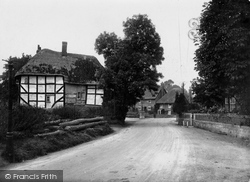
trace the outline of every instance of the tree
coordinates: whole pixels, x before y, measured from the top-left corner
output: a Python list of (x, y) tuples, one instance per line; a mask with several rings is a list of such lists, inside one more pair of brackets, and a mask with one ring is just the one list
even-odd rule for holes
[[(8, 92), (9, 94), (8, 87), (8, 82), (9, 84), (8, 75), (9, 75), (8, 64), (6, 64), (4, 68), (5, 68), (5, 71), (3, 73), (3, 81), (0, 85), (0, 101), (4, 104), (6, 105), (8, 101)], [(29, 55), (25, 55), (23, 54), (21, 58), (15, 57), (11, 57), (4, 61), (11, 62), (13, 65), (13, 72), (12, 70), (13, 75), (11, 76), (15, 77), (14, 76), (20, 68), (28, 62), (31, 56)], [(14, 78), (13, 80), (13, 87), (12, 87), (14, 91), (13, 92), (13, 101), (16, 102), (18, 97), (18, 88), (16, 84), (14, 82)]]
[(224, 98), (229, 97), (237, 96), (241, 102), (246, 102), (245, 96), (250, 84), (250, 2), (247, 0), (238, 0), (234, 1), (230, 0), (213, 0), (204, 5), (204, 9), (201, 15), (199, 32), (200, 38), (194, 42), (199, 42), (199, 47), (196, 51), (195, 56), (196, 67), (194, 68), (198, 71), (200, 78), (193, 85), (194, 91), (198, 99), (203, 105), (210, 106), (215, 104), (223, 106), (224, 102)]
[(123, 22), (124, 30), (125, 35), (123, 39), (119, 38), (113, 33), (109, 33), (105, 32), (99, 35), (95, 43), (95, 49), (98, 54), (103, 54), (105, 61), (105, 69), (101, 81), (105, 91), (103, 101), (103, 105), (111, 114), (112, 119), (116, 120), (123, 124), (129, 107), (135, 105), (142, 97), (146, 89), (153, 90), (159, 89), (157, 83), (162, 75), (156, 71), (156, 66), (159, 65), (164, 60), (163, 55), (163, 49), (160, 45), (160, 37), (150, 19), (145, 15), (136, 15), (131, 18), (128, 18), (127, 21)]
[(183, 118), (182, 120), (183, 116), (183, 113), (187, 111), (188, 105), (187, 99), (186, 98), (184, 94), (185, 93), (180, 93), (180, 95), (177, 91), (176, 93), (175, 102), (174, 101), (173, 108), (173, 112), (177, 113), (179, 118), (178, 123), (180, 125), (182, 124)]
[(225, 91), (220, 87), (215, 84), (211, 83), (208, 82), (201, 78), (197, 78), (193, 80), (192, 83), (191, 87), (192, 91), (195, 95), (193, 99), (194, 102), (202, 104), (204, 107), (208, 108), (212, 107), (216, 105), (223, 105), (224, 101), (224, 97), (225, 98), (222, 93)]

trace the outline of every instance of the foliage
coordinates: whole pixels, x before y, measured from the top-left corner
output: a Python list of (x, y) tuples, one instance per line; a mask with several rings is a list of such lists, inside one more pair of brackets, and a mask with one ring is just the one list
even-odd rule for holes
[(94, 107), (70, 106), (66, 106), (62, 107), (55, 108), (52, 110), (52, 114), (58, 116), (62, 119), (70, 119), (87, 118), (91, 118), (104, 115), (103, 114), (103, 109), (100, 107)]
[(219, 85), (217, 86), (211, 82), (210, 83), (201, 78), (197, 78), (192, 81), (191, 90), (192, 88), (193, 93), (195, 93), (195, 95), (193, 99), (194, 102), (199, 103), (208, 108), (212, 107), (215, 105), (223, 105), (225, 96), (221, 93), (224, 93), (224, 90)]
[(58, 116), (62, 119), (75, 119), (80, 118), (82, 114), (79, 108), (74, 106), (64, 106), (66, 107), (61, 107), (53, 108), (52, 113), (53, 115), (57, 115)]
[(199, 44), (199, 48), (196, 51), (195, 58), (196, 66), (195, 68), (199, 73), (200, 78), (193, 82), (193, 88), (196, 95), (195, 100), (205, 106), (210, 107), (216, 104), (220, 106), (224, 105), (224, 98), (228, 97), (237, 96), (243, 107), (245, 101), (249, 102), (245, 98), (250, 86), (250, 9), (250, 2), (247, 0), (239, 0), (235, 1), (227, 0), (213, 0), (204, 5), (204, 9), (201, 15), (199, 32), (200, 38), (194, 41)]
[(75, 69), (73, 69), (68, 73), (69, 75), (69, 81), (77, 83), (82, 83), (95, 80), (98, 79), (96, 73), (102, 69), (101, 65), (97, 65), (88, 58), (86, 59), (78, 59), (75, 64)]
[(1, 112), (0, 117), (0, 141), (4, 139), (6, 135), (7, 130), (8, 116), (8, 110), (6, 106), (5, 108), (3, 104), (1, 104), (0, 107), (0, 114)]
[[(71, 147), (81, 143), (87, 142), (98, 136), (103, 136), (111, 133), (114, 131), (108, 126), (110, 125), (101, 125), (84, 131), (78, 132), (66, 132), (62, 134), (58, 135), (49, 136), (43, 137), (35, 137), (31, 138), (19, 139), (15, 140), (14, 150), (14, 154), (15, 162), (20, 162), (40, 156), (46, 155), (47, 153), (56, 151)], [(8, 160), (8, 156), (5, 149), (2, 154), (3, 157)]]
[[(0, 102), (1, 102), (6, 105), (7, 105), (9, 90), (8, 85), (9, 83), (8, 78), (9, 74), (8, 65), (6, 64), (4, 68), (5, 68), (5, 71), (3, 73), (3, 81), (4, 82), (0, 83)], [(26, 64), (29, 60), (31, 56), (29, 55), (25, 55), (23, 54), (21, 58), (13, 57), (8, 58), (10, 59), (4, 60), (13, 64), (12, 78), (16, 74), (18, 70), (20, 70), (22, 66)], [(15, 80), (13, 79), (12, 87), (13, 89), (13, 93), (12, 91), (13, 96), (12, 98), (14, 102), (16, 102), (18, 97), (18, 87), (15, 83)]]
[(180, 93), (176, 92), (175, 103), (174, 101), (173, 108), (173, 112), (177, 113), (180, 116), (182, 116), (183, 112), (186, 112), (188, 108), (188, 102), (184, 94), (182, 93), (178, 94)]
[(13, 117), (13, 131), (19, 131), (23, 132), (27, 134), (31, 134), (36, 131), (44, 129), (44, 122), (49, 120), (50, 116), (50, 114), (45, 109), (32, 107), (28, 106), (15, 106), (13, 110), (12, 119)]
[[(40, 108), (36, 108), (28, 106), (22, 106), (14, 105), (12, 112), (13, 131), (16, 133), (21, 132), (24, 137), (26, 137), (32, 135), (37, 131), (45, 129), (44, 128), (44, 121), (53, 120), (56, 116), (51, 115), (51, 113), (44, 109)], [(7, 130), (8, 118), (8, 111), (6, 107), (1, 107), (0, 109), (1, 113), (0, 118), (0, 141), (5, 139), (6, 134)]]
[(187, 109), (189, 113), (199, 113), (201, 109), (200, 105), (196, 103), (189, 103)]
[(105, 61), (105, 69), (101, 81), (105, 91), (103, 101), (103, 105), (106, 111), (110, 113), (110, 118), (120, 121), (123, 125), (129, 107), (134, 105), (143, 96), (145, 89), (153, 90), (157, 90), (158, 87), (156, 83), (161, 75), (156, 69), (156, 65), (159, 65), (164, 60), (163, 55), (163, 49), (160, 45), (160, 39), (159, 35), (155, 30), (155, 28), (150, 19), (145, 15), (135, 15), (123, 23), (125, 36), (123, 39), (119, 38), (113, 33), (109, 33), (105, 32), (99, 35), (95, 43), (95, 48), (98, 54), (103, 54)]

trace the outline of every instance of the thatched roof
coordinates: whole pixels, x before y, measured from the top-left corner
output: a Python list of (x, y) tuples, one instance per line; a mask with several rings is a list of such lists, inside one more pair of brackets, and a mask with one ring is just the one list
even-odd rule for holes
[(144, 93), (143, 99), (146, 100), (151, 100), (156, 98), (157, 92), (155, 91), (146, 89), (146, 91)]
[[(183, 93), (183, 89), (177, 85), (173, 85), (173, 86), (170, 87), (172, 88), (167, 88), (166, 91), (167, 91), (166, 94), (164, 94), (157, 102), (156, 100), (156, 104), (173, 104), (175, 101), (176, 94), (178, 91), (179, 95), (181, 93)], [(186, 90), (184, 92), (185, 97), (188, 98), (188, 94)]]
[(67, 56), (62, 56), (61, 52), (58, 52), (47, 49), (42, 49), (34, 56), (29, 60), (27, 64), (22, 67), (17, 73), (16, 76), (25, 75), (61, 75), (65, 77), (65, 82), (76, 83), (80, 83), (93, 82), (97, 80), (98, 73), (100, 73), (100, 70), (104, 68), (102, 66), (99, 62), (94, 56), (92, 56), (77, 54), (67, 53)]
[(180, 94), (181, 90), (182, 89), (175, 88), (171, 90), (157, 101), (157, 104), (173, 104), (175, 101), (176, 92), (179, 92)]

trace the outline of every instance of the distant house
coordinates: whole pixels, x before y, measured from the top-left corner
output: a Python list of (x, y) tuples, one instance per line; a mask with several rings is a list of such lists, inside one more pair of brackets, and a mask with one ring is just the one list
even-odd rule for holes
[(30, 59), (28, 63), (21, 68), (17, 73), (15, 77), (19, 85), (19, 100), (20, 104), (46, 108), (51, 108), (68, 105), (90, 105), (97, 106), (102, 104), (103, 89), (99, 88), (98, 81), (98, 76), (103, 67), (95, 57), (79, 54), (67, 53), (67, 42), (62, 42), (62, 52), (58, 52), (47, 49), (42, 49), (38, 46), (37, 54)]
[[(173, 85), (173, 86), (163, 89), (166, 90), (165, 94), (160, 96), (160, 98), (156, 100), (155, 104), (158, 106), (156, 106), (158, 109), (158, 114), (162, 114), (163, 112), (163, 110), (166, 114), (171, 115), (173, 111), (173, 105), (175, 101), (176, 94), (177, 92), (179, 93), (183, 92), (183, 89), (176, 85)], [(188, 98), (188, 94), (185, 90), (185, 94), (186, 98)]]
[(141, 101), (137, 103), (135, 107), (140, 111), (142, 110), (145, 111), (154, 111), (155, 100), (158, 92), (151, 90), (151, 91), (147, 89), (144, 94), (143, 98), (140, 100)]
[(169, 115), (173, 114), (172, 113), (172, 108), (175, 101), (176, 91), (177, 90), (171, 90), (167, 93), (156, 102), (156, 104), (160, 105), (159, 106), (158, 113), (161, 114), (163, 110)]

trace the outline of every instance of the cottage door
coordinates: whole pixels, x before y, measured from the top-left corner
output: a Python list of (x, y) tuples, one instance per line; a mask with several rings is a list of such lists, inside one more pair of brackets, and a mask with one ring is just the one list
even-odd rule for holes
[(51, 108), (53, 106), (54, 102), (54, 95), (46, 95), (46, 108)]

